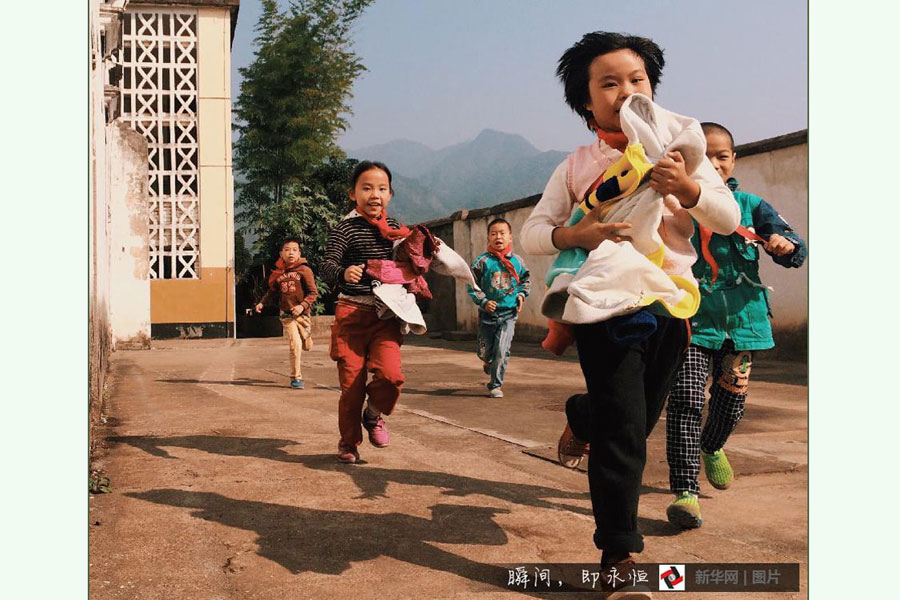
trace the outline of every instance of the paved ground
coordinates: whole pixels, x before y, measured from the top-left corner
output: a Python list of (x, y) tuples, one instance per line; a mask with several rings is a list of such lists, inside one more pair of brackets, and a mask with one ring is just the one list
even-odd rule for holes
[[(287, 389), (287, 349), (282, 339), (156, 341), (152, 350), (115, 353), (106, 411), (105, 450), (98, 463), (112, 480), (112, 493), (90, 498), (90, 597), (95, 599), (342, 598), (509, 598), (533, 596), (504, 590), (509, 565), (537, 563), (586, 563), (598, 561), (585, 473), (565, 469), (549, 461), (564, 422), (562, 402), (582, 385), (579, 367), (572, 356), (554, 359), (534, 345), (516, 344), (503, 400), (486, 399), (482, 371), (469, 343), (413, 338), (403, 347), (406, 385), (399, 408), (388, 422), (393, 438), (390, 448), (360, 447), (364, 464), (346, 466), (335, 462), (337, 376), (322, 342), (304, 358), (305, 391)], [(788, 562), (801, 564), (801, 592), (792, 594), (753, 593), (752, 598), (806, 598), (807, 520), (807, 394), (805, 365), (757, 363), (745, 419), (727, 447), (739, 477), (724, 493), (702, 483), (703, 528), (683, 533), (666, 523), (665, 508), (669, 502), (662, 422), (651, 437), (639, 522), (646, 543), (643, 562)], [(702, 599), (737, 598), (735, 594), (704, 593)], [(584, 594), (543, 594), (555, 598), (576, 598)]]

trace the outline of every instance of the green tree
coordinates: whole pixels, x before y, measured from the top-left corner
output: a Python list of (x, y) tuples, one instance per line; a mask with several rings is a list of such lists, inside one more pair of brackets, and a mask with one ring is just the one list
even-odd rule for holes
[(235, 105), (235, 130), (240, 134), (234, 145), (234, 164), (239, 180), (236, 200), (240, 235), (255, 238), (252, 259), (238, 276), (253, 279), (240, 285), (252, 298), (265, 282), (263, 265), (271, 265), (285, 236), (298, 236), (303, 243), (303, 253), (316, 271), (330, 231), (348, 207), (346, 196), (348, 174), (355, 161), (348, 161), (334, 140), (347, 128), (352, 84), (365, 67), (352, 51), (350, 39), (351, 26), (373, 0), (303, 0), (292, 2), (286, 11), (280, 11), (276, 0), (262, 0), (263, 12), (256, 26), (256, 49), (254, 61), (240, 71), (242, 78), (240, 95)]

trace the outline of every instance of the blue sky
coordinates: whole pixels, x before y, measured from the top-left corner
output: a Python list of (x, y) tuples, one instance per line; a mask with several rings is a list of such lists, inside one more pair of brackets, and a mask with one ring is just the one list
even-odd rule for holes
[[(739, 144), (807, 128), (807, 5), (801, 0), (730, 2), (701, 0), (621, 2), (598, 0), (377, 0), (358, 21), (354, 33), (354, 48), (367, 68), (354, 85), (349, 128), (338, 142), (349, 150), (403, 137), (437, 148), (472, 139), (485, 127), (522, 135), (541, 150), (569, 150), (591, 138), (589, 132), (563, 102), (561, 87), (554, 75), (556, 61), (563, 52), (586, 32), (597, 30), (620, 31), (652, 37), (664, 50), (667, 64), (655, 100), (675, 112), (722, 123), (731, 129)], [(261, 12), (258, 0), (242, 0), (233, 46), (233, 95), (237, 99), (240, 77), (236, 70), (252, 61), (254, 27)]]

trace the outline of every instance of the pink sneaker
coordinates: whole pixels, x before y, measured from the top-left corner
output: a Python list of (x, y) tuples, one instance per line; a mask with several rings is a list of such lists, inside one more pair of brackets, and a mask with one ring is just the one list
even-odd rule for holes
[(363, 417), (362, 423), (368, 432), (368, 437), (371, 444), (378, 448), (382, 448), (388, 446), (390, 441), (390, 435), (387, 430), (384, 420), (380, 416), (373, 421), (368, 421), (365, 415)]
[(356, 446), (344, 444), (339, 442), (338, 447), (338, 452), (337, 457), (340, 462), (350, 464), (355, 463), (360, 460), (360, 457)]

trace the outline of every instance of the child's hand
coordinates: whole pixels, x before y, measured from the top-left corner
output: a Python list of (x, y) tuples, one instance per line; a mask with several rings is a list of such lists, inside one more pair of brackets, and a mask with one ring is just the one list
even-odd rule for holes
[(353, 265), (347, 268), (344, 273), (344, 278), (347, 282), (352, 283), (358, 283), (362, 276), (365, 267), (364, 263), (360, 265)]
[(559, 227), (554, 231), (553, 242), (556, 247), (560, 249), (579, 247), (590, 252), (595, 249), (605, 240), (610, 240), (614, 242), (625, 241), (631, 241), (631, 237), (622, 234), (621, 230), (632, 228), (631, 224), (626, 222), (620, 222), (602, 223), (599, 210), (599, 206), (587, 214), (577, 223), (570, 227)]
[(789, 254), (793, 252), (795, 247), (793, 243), (783, 236), (776, 234), (772, 234), (764, 246), (765, 250), (777, 256), (781, 256)]
[(255, 312), (257, 313), (261, 313), (263, 309), (263, 305), (262, 303), (258, 303), (255, 307)]
[(697, 204), (700, 194), (700, 186), (686, 173), (684, 159), (680, 152), (667, 152), (665, 157), (661, 159), (651, 171), (649, 187), (663, 195), (674, 195), (684, 208), (692, 208)]
[(492, 313), (495, 311), (497, 306), (497, 302), (491, 300), (486, 303), (484, 307), (487, 313)]
[(301, 305), (295, 305), (295, 306), (291, 308), (291, 314), (296, 317), (301, 315), (303, 311), (303, 309)]
[(520, 312), (523, 306), (524, 300), (524, 295), (520, 294), (516, 296), (516, 301), (517, 313)]

